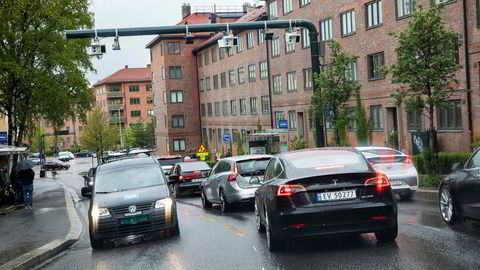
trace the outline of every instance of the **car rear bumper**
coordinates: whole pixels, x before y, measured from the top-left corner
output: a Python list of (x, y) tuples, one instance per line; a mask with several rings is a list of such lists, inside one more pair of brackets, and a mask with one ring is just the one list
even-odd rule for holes
[(341, 234), (374, 232), (394, 227), (397, 223), (397, 210), (395, 205), (391, 204), (369, 202), (360, 204), (334, 206), (326, 208), (322, 207), (309, 207), (299, 208), (287, 213), (277, 213), (269, 214), (269, 218), (271, 219), (272, 233), (281, 238), (298, 237), (303, 237), (319, 235)]
[(418, 188), (418, 174), (413, 174), (415, 175), (392, 175), (388, 176), (389, 180), (390, 181), (392, 190), (394, 194), (402, 194), (406, 193), (415, 192)]
[(228, 203), (254, 203), (255, 193), (258, 187), (253, 187), (243, 188), (239, 187), (237, 183), (228, 183), (224, 193)]
[(199, 192), (201, 191), (201, 186), (202, 182), (198, 181), (200, 182), (187, 182), (179, 183), (178, 186), (181, 191)]

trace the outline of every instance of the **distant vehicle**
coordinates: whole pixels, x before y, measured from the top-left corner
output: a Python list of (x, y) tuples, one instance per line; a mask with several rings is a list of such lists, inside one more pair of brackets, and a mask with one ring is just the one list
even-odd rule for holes
[(90, 151), (87, 150), (83, 150), (77, 153), (74, 153), (75, 158), (81, 158), (88, 157), (92, 157), (94, 153)]
[(367, 159), (375, 170), (381, 172), (387, 176), (388, 178), (394, 194), (398, 194), (402, 199), (411, 199), (418, 188), (418, 173), (410, 157), (403, 153), (393, 149), (385, 147), (356, 147)]
[(33, 162), (38, 165), (41, 163), (40, 154), (41, 153), (32, 153), (27, 159), (32, 161)]
[(440, 210), (442, 218), (446, 223), (451, 225), (463, 219), (467, 219), (480, 220), (480, 149), (477, 149), (464, 166), (458, 163), (453, 166), (453, 173), (445, 177), (441, 184), (439, 194), (439, 200)]
[(102, 249), (106, 241), (143, 236), (165, 230), (169, 231), (171, 235), (179, 235), (180, 231), (178, 223), (175, 199), (171, 198), (167, 185), (166, 177), (160, 168), (158, 161), (151, 157), (127, 159), (100, 165), (97, 168), (92, 186), (82, 188), (82, 196), (91, 198), (88, 214), (90, 243), (93, 249)]
[(246, 156), (231, 157), (223, 159), (217, 162), (207, 180), (203, 182), (201, 188), (202, 204), (204, 208), (210, 208), (213, 203), (220, 204), (222, 212), (228, 212), (233, 204), (240, 203), (251, 203), (253, 206), (256, 191), (263, 181), (266, 167), (272, 156), (268, 155), (244, 155)]
[(65, 152), (59, 152), (57, 156), (57, 157), (59, 160), (64, 162), (69, 161), (75, 158), (73, 154), (72, 153), (68, 151), (63, 151)]
[(380, 173), (375, 171), (362, 154), (353, 148), (322, 148), (288, 152), (279, 154), (271, 159), (266, 169), (264, 183), (255, 193), (255, 209), (256, 227), (259, 232), (266, 231), (268, 248), (272, 251), (280, 249), (287, 238), (308, 236), (351, 233), (355, 234), (374, 232), (378, 241), (395, 241), (398, 232), (397, 213), (397, 205), (387, 177)]
[(171, 174), (169, 176), (169, 184), (175, 196), (183, 195), (184, 192), (196, 193), (200, 192), (200, 187), (202, 183), (206, 178), (209, 174), (211, 169), (206, 162), (202, 161), (195, 161), (193, 162), (185, 162), (177, 163), (174, 167)]
[(43, 166), (44, 170), (49, 171), (64, 170), (68, 170), (70, 166), (70, 165), (59, 160), (47, 160), (44, 164)]
[(182, 157), (178, 155), (175, 155), (171, 156), (161, 156), (157, 157), (157, 159), (159, 162), (166, 175), (170, 175), (174, 165), (178, 163), (183, 162)]

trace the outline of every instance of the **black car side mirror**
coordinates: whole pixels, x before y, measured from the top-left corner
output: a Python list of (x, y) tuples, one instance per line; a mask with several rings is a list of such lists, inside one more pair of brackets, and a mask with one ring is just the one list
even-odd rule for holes
[(451, 170), (452, 168), (452, 172), (458, 171), (460, 169), (459, 166), (460, 168), (460, 163), (456, 162), (458, 163), (455, 163), (453, 164)]
[(92, 196), (92, 187), (90, 186), (86, 187), (84, 187), (81, 189), (81, 193), (82, 197), (91, 198)]

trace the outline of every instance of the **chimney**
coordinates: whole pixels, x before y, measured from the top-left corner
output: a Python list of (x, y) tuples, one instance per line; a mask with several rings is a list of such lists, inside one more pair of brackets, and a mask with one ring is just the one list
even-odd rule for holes
[(191, 15), (191, 6), (188, 4), (184, 3), (182, 6), (182, 19), (183, 19)]
[(125, 65), (125, 69), (128, 69), (128, 65)]
[(217, 17), (215, 13), (211, 13), (210, 16), (210, 22), (211, 24), (215, 24), (217, 20), (216, 16)]
[(243, 6), (243, 13), (248, 13), (254, 10), (254, 7), (249, 3), (244, 3)]

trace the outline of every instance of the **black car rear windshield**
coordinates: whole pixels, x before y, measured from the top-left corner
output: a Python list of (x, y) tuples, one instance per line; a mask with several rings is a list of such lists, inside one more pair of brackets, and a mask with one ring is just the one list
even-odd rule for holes
[(165, 181), (158, 165), (150, 165), (148, 166), (130, 166), (121, 168), (117, 168), (105, 171), (100, 171), (96, 174), (95, 181), (95, 193), (107, 193), (138, 189), (153, 186), (164, 185)]
[(239, 161), (236, 164), (238, 173), (242, 176), (246, 176), (263, 175), (270, 159), (271, 158), (266, 158), (262, 159), (258, 159)]
[(210, 170), (210, 168), (206, 162), (193, 162), (189, 163), (183, 163), (181, 166), (182, 173), (183, 172), (201, 171), (203, 170)]
[(174, 165), (178, 163), (183, 162), (182, 158), (173, 158), (171, 159), (158, 159), (159, 162), (161, 166), (167, 166)]
[(322, 150), (320, 151), (305, 151), (287, 154), (286, 157), (292, 164), (295, 167), (301, 169), (305, 169), (309, 168), (314, 169), (325, 169), (339, 167), (354, 166), (359, 167), (364, 169), (368, 169), (368, 166), (363, 158), (360, 154), (351, 151), (341, 150)]

